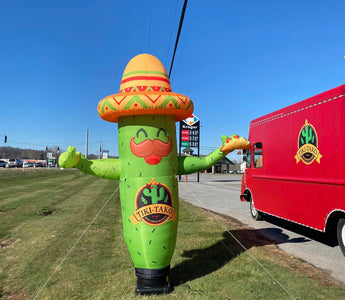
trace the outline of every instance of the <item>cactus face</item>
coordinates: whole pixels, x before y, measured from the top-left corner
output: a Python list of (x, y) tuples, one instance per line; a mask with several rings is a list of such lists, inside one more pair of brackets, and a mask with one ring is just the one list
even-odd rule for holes
[(121, 178), (153, 177), (159, 175), (176, 175), (178, 166), (177, 161), (176, 129), (175, 124), (174, 117), (165, 115), (143, 115), (141, 116), (133, 116), (121, 117), (119, 120), (118, 139), (119, 149), (119, 156), (123, 167), (121, 173)]

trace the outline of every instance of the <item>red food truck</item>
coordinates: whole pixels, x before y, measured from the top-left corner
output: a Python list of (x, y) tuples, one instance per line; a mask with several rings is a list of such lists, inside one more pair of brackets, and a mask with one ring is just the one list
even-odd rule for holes
[(265, 213), (309, 227), (319, 231), (336, 234), (341, 250), (345, 256), (345, 84), (256, 119), (250, 123), (249, 132), (250, 149), (246, 151), (246, 168), (242, 179), (241, 200), (250, 202), (250, 209), (252, 217), (257, 220), (261, 219)]

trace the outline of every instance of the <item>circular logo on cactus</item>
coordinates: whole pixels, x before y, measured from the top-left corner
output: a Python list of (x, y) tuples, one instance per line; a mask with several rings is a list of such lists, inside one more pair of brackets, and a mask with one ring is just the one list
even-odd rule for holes
[(298, 144), (297, 142), (298, 149), (295, 158), (297, 163), (300, 161), (308, 165), (312, 163), (316, 160), (319, 164), (322, 156), (319, 151), (318, 146), (318, 138), (317, 133), (313, 125), (307, 122), (309, 121), (305, 119), (305, 123), (300, 130), (298, 137)]
[(144, 185), (138, 192), (136, 198), (136, 210), (130, 218), (133, 222), (133, 225), (141, 221), (145, 222), (146, 224), (155, 226), (160, 225), (164, 223), (170, 219), (175, 222), (176, 213), (173, 207), (173, 201), (172, 197), (171, 192), (167, 186), (152, 179), (150, 183)]

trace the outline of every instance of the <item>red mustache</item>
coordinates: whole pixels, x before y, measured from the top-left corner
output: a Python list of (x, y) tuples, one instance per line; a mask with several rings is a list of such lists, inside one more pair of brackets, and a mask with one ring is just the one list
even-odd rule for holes
[(148, 139), (138, 144), (135, 143), (135, 137), (133, 137), (130, 142), (130, 148), (133, 154), (138, 157), (143, 158), (145, 158), (153, 154), (158, 155), (156, 156), (162, 157), (166, 156), (170, 154), (172, 149), (172, 143), (170, 138), (168, 136), (168, 141), (169, 142), (165, 143), (157, 139), (153, 140)]

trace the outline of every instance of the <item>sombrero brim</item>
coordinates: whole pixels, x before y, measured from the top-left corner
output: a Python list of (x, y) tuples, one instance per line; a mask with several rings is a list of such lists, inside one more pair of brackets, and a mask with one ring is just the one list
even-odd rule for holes
[(189, 117), (193, 112), (193, 103), (190, 98), (181, 94), (170, 92), (131, 92), (127, 93), (120, 93), (108, 96), (100, 101), (97, 109), (100, 117), (105, 120), (111, 122), (118, 122), (118, 117), (132, 115), (144, 115), (153, 114), (174, 115), (176, 122), (181, 121)]

